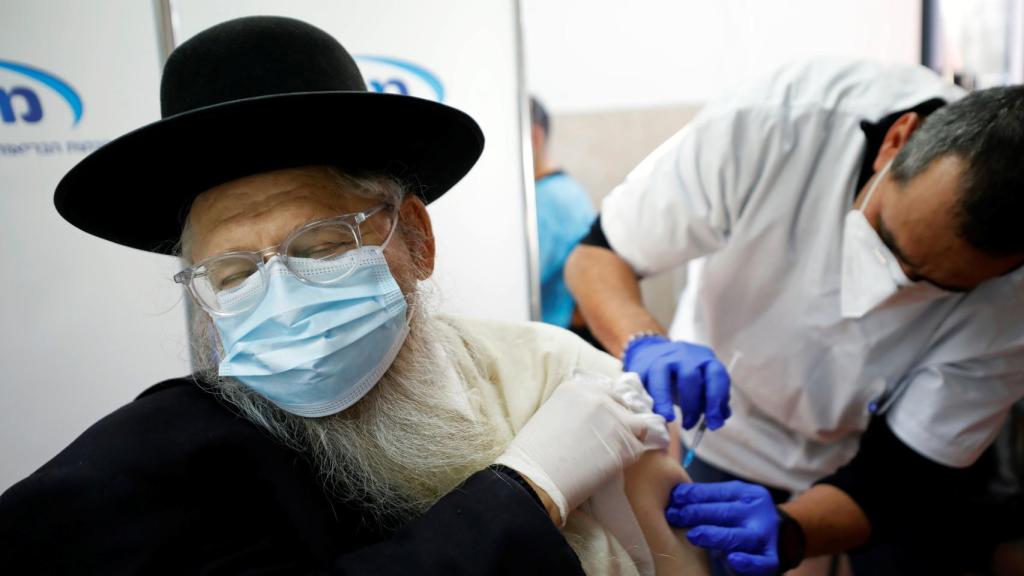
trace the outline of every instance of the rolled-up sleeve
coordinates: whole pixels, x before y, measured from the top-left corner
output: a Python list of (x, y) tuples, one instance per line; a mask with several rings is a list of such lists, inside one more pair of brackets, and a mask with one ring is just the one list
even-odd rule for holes
[(706, 111), (653, 152), (602, 203), (600, 223), (603, 233), (612, 250), (625, 259), (638, 275), (645, 276), (662, 272), (719, 249), (725, 245), (732, 227), (739, 218), (746, 200), (766, 172), (764, 165), (770, 154), (766, 150), (777, 143), (769, 140), (778, 136), (779, 124), (776, 110), (747, 108)]
[(887, 414), (887, 422), (893, 433), (903, 442), (929, 458), (947, 466), (961, 468), (971, 465), (998, 434), (1013, 404), (1024, 396), (1024, 349), (1016, 348), (953, 364), (925, 367), (910, 375), (911, 379), (904, 394)]

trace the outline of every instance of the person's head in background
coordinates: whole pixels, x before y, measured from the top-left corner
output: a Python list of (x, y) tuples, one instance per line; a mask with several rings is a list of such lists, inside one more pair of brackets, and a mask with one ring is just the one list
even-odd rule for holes
[(878, 174), (891, 162), (889, 172), (882, 177), (875, 195), (863, 208), (866, 217), (899, 262), (909, 281), (924, 280), (947, 290), (967, 291), (990, 279), (1009, 273), (1024, 263), (1024, 229), (1019, 222), (1024, 210), (1024, 86), (983, 89), (945, 106), (923, 119), (915, 113), (904, 114), (889, 130), (873, 166)]
[(548, 154), (548, 140), (550, 128), (550, 120), (548, 112), (536, 97), (530, 96), (531, 140), (533, 154), (534, 178), (538, 179), (554, 170)]

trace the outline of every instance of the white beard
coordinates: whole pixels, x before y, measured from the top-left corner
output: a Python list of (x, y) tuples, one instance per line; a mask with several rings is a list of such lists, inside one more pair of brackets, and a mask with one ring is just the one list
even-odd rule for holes
[(473, 417), (458, 409), (462, 404), (449, 390), (462, 387), (459, 383), (444, 384), (455, 374), (437, 328), (439, 322), (419, 307), (420, 293), (408, 294), (410, 331), (392, 366), (372, 390), (355, 405), (335, 415), (322, 418), (306, 418), (286, 413), (233, 378), (217, 376), (217, 358), (223, 352), (209, 316), (196, 312), (192, 333), (196, 367), (201, 377), (251, 421), (269, 431), (276, 439), (308, 455), (332, 496), (363, 508), (379, 527), (395, 527), (419, 515), (472, 474), (492, 463), (505, 447), (493, 425), (481, 415)]

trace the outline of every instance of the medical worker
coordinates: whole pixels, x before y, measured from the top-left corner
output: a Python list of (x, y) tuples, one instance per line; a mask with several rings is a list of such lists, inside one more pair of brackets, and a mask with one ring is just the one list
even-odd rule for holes
[[(565, 277), (591, 329), (610, 352), (623, 355), (624, 369), (640, 373), (660, 413), (671, 419), (673, 403), (681, 407), (683, 428), (692, 430), (702, 417), (708, 428), (689, 473), (701, 484), (677, 487), (666, 513), (671, 524), (689, 529), (689, 540), (712, 551), (737, 574), (769, 574), (798, 565), (804, 557), (848, 551), (856, 574), (956, 574), (968, 542), (985, 526), (972, 521), (966, 495), (977, 486), (975, 462), (997, 434), (1012, 404), (1024, 395), (1024, 225), (1024, 90), (1019, 85), (966, 94), (923, 67), (823, 61), (793, 65), (751, 82), (715, 102), (641, 164), (605, 200), (588, 236), (569, 258)], [(643, 306), (637, 280), (688, 263), (691, 278), (669, 332)]]

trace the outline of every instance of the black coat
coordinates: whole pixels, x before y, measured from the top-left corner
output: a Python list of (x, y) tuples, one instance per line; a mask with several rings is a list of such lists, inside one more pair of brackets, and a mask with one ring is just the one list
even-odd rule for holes
[(522, 487), (490, 469), (478, 472), (416, 520), (390, 534), (371, 529), (360, 509), (328, 498), (309, 463), (298, 453), (287, 449), (186, 378), (159, 383), (131, 403), (98, 422), (42, 468), (0, 496), (0, 572), (7, 574), (307, 574), (583, 574), (579, 561), (545, 513)]

